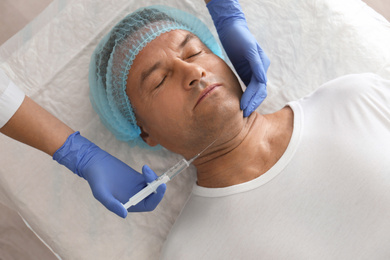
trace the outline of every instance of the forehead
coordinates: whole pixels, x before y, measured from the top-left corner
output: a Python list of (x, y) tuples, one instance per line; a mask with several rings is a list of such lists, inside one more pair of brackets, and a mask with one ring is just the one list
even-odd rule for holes
[(146, 45), (138, 54), (135, 59), (136, 61), (138, 56), (142, 56), (146, 54), (154, 54), (159, 50), (163, 51), (169, 49), (175, 51), (180, 51), (184, 46), (194, 44), (203, 44), (197, 36), (192, 33), (188, 31), (182, 30), (173, 30), (168, 32), (167, 32), (160, 35)]
[(155, 62), (159, 60), (168, 58), (168, 53), (179, 53), (186, 49), (183, 47), (190, 48), (196, 46), (201, 46), (208, 49), (201, 41), (197, 36), (192, 33), (188, 31), (182, 30), (173, 30), (168, 32), (167, 32), (160, 35), (146, 45), (138, 54), (135, 58), (131, 67), (129, 71), (129, 77), (137, 77), (144, 70), (148, 67), (153, 66)]
[(163, 34), (156, 38), (156, 40), (155, 44), (159, 44), (159, 42), (158, 41), (167, 43), (165, 44), (169, 45), (175, 48), (183, 48), (186, 44), (190, 42), (190, 40), (194, 40), (194, 43), (201, 43), (200, 39), (194, 34), (188, 31), (182, 30), (173, 30), (171, 31)]

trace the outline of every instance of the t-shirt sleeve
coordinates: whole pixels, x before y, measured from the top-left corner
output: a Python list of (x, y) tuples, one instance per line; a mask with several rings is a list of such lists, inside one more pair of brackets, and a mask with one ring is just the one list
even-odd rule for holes
[(0, 128), (2, 128), (10, 119), (15, 113), (23, 102), (25, 95), (23, 91), (12, 82), (4, 72), (0, 68)]

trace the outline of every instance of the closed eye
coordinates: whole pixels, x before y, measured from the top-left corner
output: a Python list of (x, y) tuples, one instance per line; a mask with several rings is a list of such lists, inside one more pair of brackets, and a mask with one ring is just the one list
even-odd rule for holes
[(164, 77), (161, 81), (155, 88), (159, 88), (164, 82), (166, 78), (166, 76), (164, 76)]
[(191, 58), (200, 54), (202, 51), (200, 51), (188, 57), (189, 58)]

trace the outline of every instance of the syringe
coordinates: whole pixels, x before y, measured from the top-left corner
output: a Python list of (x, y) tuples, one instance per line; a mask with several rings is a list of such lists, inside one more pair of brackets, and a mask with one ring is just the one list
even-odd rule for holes
[(160, 176), (157, 179), (150, 183), (144, 188), (136, 194), (131, 197), (127, 203), (123, 204), (123, 206), (127, 209), (131, 207), (132, 206), (136, 205), (141, 201), (156, 191), (156, 190), (161, 184), (166, 183), (176, 176), (177, 175), (189, 167), (192, 162), (196, 159), (213, 144), (216, 140), (210, 144), (203, 150), (188, 161), (184, 158)]

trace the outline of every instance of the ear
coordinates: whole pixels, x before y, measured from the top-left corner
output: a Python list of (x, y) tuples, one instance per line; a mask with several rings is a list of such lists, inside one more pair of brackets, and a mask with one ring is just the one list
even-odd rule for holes
[(148, 145), (153, 147), (154, 146), (158, 145), (159, 143), (152, 138), (147, 131), (145, 131), (143, 127), (139, 126), (141, 130), (141, 134), (140, 135), (144, 142), (148, 144)]

